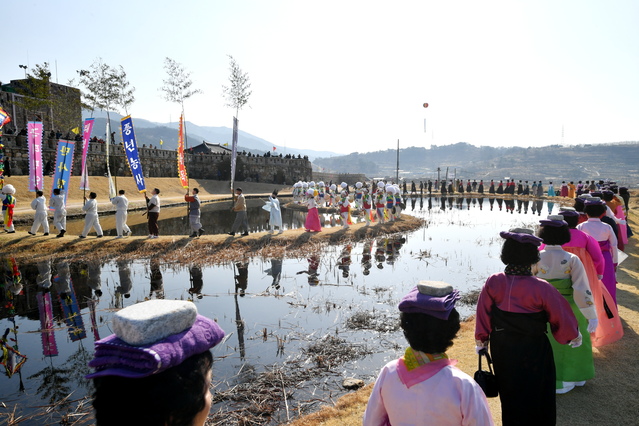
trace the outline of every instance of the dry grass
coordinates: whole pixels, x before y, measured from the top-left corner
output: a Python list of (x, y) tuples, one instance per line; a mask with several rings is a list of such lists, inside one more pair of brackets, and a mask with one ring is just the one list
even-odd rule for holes
[[(639, 417), (639, 405), (637, 401), (639, 394), (639, 364), (637, 358), (639, 319), (639, 251), (636, 246), (637, 236), (639, 232), (639, 204), (632, 198), (629, 222), (635, 233), (624, 251), (630, 256), (618, 269), (617, 297), (625, 335), (620, 341), (598, 349), (593, 349), (596, 374), (583, 388), (576, 389), (564, 395), (557, 395), (557, 425), (578, 426), (587, 424), (636, 425)], [(324, 406), (318, 412), (292, 421), (289, 426), (342, 426), (361, 425), (363, 415), (372, 387), (372, 383), (341, 398), (332, 406)], [(477, 367), (477, 360), (474, 348), (474, 317), (464, 322), (452, 348), (448, 352), (451, 357), (458, 360), (457, 367), (472, 376)], [(496, 425), (501, 425), (501, 407), (498, 398), (489, 398), (489, 406)]]

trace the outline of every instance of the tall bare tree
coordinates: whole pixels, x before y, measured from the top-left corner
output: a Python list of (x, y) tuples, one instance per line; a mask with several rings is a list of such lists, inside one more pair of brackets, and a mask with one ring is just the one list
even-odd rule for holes
[(167, 74), (167, 79), (163, 80), (163, 84), (160, 89), (164, 94), (164, 99), (171, 102), (179, 103), (184, 114), (184, 101), (196, 94), (202, 93), (201, 89), (196, 89), (192, 88), (193, 83), (190, 77), (191, 73), (186, 71), (182, 65), (173, 59), (166, 57), (164, 63), (164, 68)]
[(90, 70), (81, 70), (77, 72), (80, 74), (80, 83), (85, 89), (82, 94), (85, 103), (93, 112), (96, 108), (107, 111), (107, 116), (110, 109), (119, 112), (119, 107), (124, 108), (128, 114), (128, 107), (134, 102), (135, 98), (133, 95), (135, 88), (130, 85), (123, 67), (114, 68), (103, 62), (101, 58), (97, 58), (90, 67)]
[(225, 106), (229, 107), (235, 110), (235, 117), (237, 118), (241, 109), (247, 104), (252, 93), (250, 79), (249, 81), (248, 73), (242, 71), (234, 58), (230, 55), (228, 55), (230, 62), (229, 68), (230, 72), (229, 78), (230, 86), (223, 85), (222, 88), (224, 97), (226, 101)]

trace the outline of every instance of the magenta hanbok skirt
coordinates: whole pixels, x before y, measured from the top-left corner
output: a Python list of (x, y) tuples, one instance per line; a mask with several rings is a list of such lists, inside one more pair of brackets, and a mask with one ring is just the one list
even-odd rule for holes
[(321, 232), (321, 224), (317, 208), (309, 208), (305, 223), (305, 227), (306, 231)]
[[(604, 241), (598, 241), (600, 248), (601, 248), (605, 263), (603, 278), (601, 280), (608, 291), (612, 297), (616, 305), (617, 304), (616, 297), (616, 276), (611, 250), (611, 246), (608, 240)], [(617, 249), (615, 246), (613, 249)]]

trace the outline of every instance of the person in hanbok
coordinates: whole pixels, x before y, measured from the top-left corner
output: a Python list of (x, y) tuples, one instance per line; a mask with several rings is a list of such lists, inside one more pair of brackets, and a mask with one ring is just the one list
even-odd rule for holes
[(14, 210), (16, 205), (16, 201), (15, 194), (16, 191), (14, 186), (10, 184), (5, 184), (2, 188), (0, 192), (0, 198), (2, 201), (2, 215), (3, 219), (4, 229), (6, 233), (15, 233), (15, 228), (13, 220)]
[(496, 191), (497, 194), (504, 194), (504, 189), (503, 182), (500, 180), (497, 188)]
[(594, 333), (590, 333), (593, 347), (600, 347), (619, 340), (623, 335), (623, 330), (619, 315), (613, 299), (601, 280), (605, 267), (605, 262), (598, 243), (594, 238), (584, 232), (577, 229), (579, 214), (574, 208), (562, 207), (559, 213), (568, 224), (570, 231), (570, 241), (562, 245), (563, 249), (578, 256), (582, 262), (589, 280), (598, 320), (598, 326)]
[(459, 293), (446, 283), (422, 281), (404, 296), (398, 307), (400, 312), (400, 326), (409, 345), (402, 357), (385, 364), (376, 381), (363, 417), (363, 426), (410, 425), (432, 424), (440, 426), (453, 425), (494, 425), (484, 392), (471, 377), (455, 367), (456, 361), (449, 358), (445, 351), (451, 346), (460, 326), (459, 314), (455, 308), (455, 302), (460, 298)]
[(305, 223), (305, 228), (307, 232), (321, 232), (321, 224), (318, 212), (318, 208), (317, 203), (315, 197), (315, 191), (312, 189), (308, 189), (306, 193), (306, 202), (308, 211)]
[(615, 222), (618, 230), (617, 234), (619, 250), (624, 250), (626, 244), (628, 244), (628, 237), (626, 219), (623, 209), (623, 200), (616, 198), (614, 192), (610, 190), (604, 190), (602, 193), (602, 198), (609, 209), (607, 212), (607, 216), (612, 218)]
[(398, 187), (395, 187), (394, 194), (395, 219), (399, 219), (401, 216), (403, 201)]
[(394, 195), (394, 187), (390, 184), (386, 186), (386, 213), (388, 217), (388, 221), (391, 222), (395, 220), (394, 211), (395, 200)]
[(565, 181), (562, 181), (562, 183), (560, 189), (560, 196), (563, 197), (568, 197), (568, 186)]
[(340, 215), (342, 219), (342, 225), (343, 223), (342, 229), (348, 229), (349, 225), (348, 220), (349, 222), (350, 203), (348, 195), (346, 191), (342, 191), (340, 201), (339, 200)]
[(556, 195), (554, 189), (553, 182), (551, 181), (550, 180), (547, 191), (547, 195), (550, 197), (554, 197)]
[[(478, 183), (478, 188), (477, 192), (480, 194), (484, 194), (484, 185), (483, 180), (480, 180), (479, 185)], [(493, 188), (494, 190), (494, 185)]]
[(369, 190), (368, 186), (363, 188), (362, 205), (366, 226), (370, 225), (371, 219), (371, 211), (373, 200)]
[(542, 183), (541, 179), (537, 187), (537, 191), (536, 193), (537, 197), (541, 197), (544, 195), (544, 191)]
[(551, 283), (564, 297), (568, 301), (579, 325), (580, 332), (583, 338), (581, 347), (575, 349), (559, 343), (549, 334), (549, 339), (553, 348), (556, 373), (556, 393), (561, 394), (569, 392), (577, 386), (584, 386), (586, 381), (594, 377), (594, 366), (590, 333), (595, 332), (598, 324), (597, 315), (587, 274), (585, 269), (579, 257), (564, 250), (562, 246), (570, 241), (571, 235), (568, 225), (561, 215), (551, 215), (546, 219), (539, 220), (541, 225), (538, 234), (544, 241), (545, 247), (540, 253), (540, 261), (537, 266), (537, 276)]
[(377, 191), (376, 191), (374, 199), (376, 211), (376, 219), (378, 224), (381, 224), (385, 222), (384, 213), (385, 203), (384, 205), (385, 200), (385, 196), (383, 182), (379, 182)]
[(603, 255), (605, 264), (603, 276), (601, 279), (616, 304), (616, 281), (617, 249), (617, 240), (614, 231), (610, 225), (601, 221), (601, 217), (605, 215), (607, 206), (605, 205), (604, 201), (597, 197), (591, 197), (584, 200), (585, 208), (585, 212), (588, 216), (588, 220), (579, 224), (577, 228), (594, 238), (598, 243)]
[(85, 199), (85, 203), (82, 208), (85, 213), (85, 223), (83, 231), (79, 237), (80, 238), (85, 238), (91, 230), (93, 228), (97, 234), (97, 238), (103, 238), (103, 231), (100, 224), (99, 219), (98, 212), (97, 195), (94, 191), (89, 194), (89, 199)]
[(283, 234), (282, 218), (279, 199), (277, 197), (278, 191), (274, 189), (273, 194), (269, 195), (269, 200), (268, 205), (270, 206), (269, 213), (269, 221), (270, 229), (269, 234), (273, 234), (276, 226), (279, 230), (279, 234)]
[(573, 181), (570, 181), (568, 185), (568, 198), (572, 198), (574, 199), (576, 195), (576, 188)]
[(507, 232), (501, 232), (500, 236), (505, 239), (501, 253), (501, 260), (506, 266), (505, 271), (489, 277), (482, 289), (477, 304), (475, 335), (477, 352), (487, 349), (489, 344), (499, 389), (503, 425), (556, 425), (555, 371), (552, 348), (546, 334), (548, 322), (555, 339), (560, 343), (576, 347), (582, 344), (577, 322), (567, 301), (550, 283), (533, 275), (532, 268), (539, 260), (538, 248), (543, 240), (533, 235), (532, 229), (514, 228)]
[(59, 188), (53, 188), (53, 194), (49, 201), (49, 208), (54, 210), (53, 217), (53, 224), (57, 229), (60, 233), (55, 237), (59, 238), (63, 237), (66, 232), (66, 220), (67, 212), (65, 208), (65, 201), (63, 191)]
[(49, 235), (49, 226), (47, 212), (47, 207), (46, 198), (41, 190), (36, 190), (36, 197), (31, 203), (31, 207), (35, 212), (33, 224), (30, 231), (27, 232), (32, 235), (36, 235), (41, 225), (43, 227), (44, 235), (47, 236)]

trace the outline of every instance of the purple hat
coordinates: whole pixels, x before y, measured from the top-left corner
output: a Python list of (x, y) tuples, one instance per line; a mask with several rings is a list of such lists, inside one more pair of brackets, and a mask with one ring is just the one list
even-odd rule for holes
[(562, 217), (577, 217), (580, 215), (579, 214), (574, 208), (570, 207), (561, 207), (559, 213)]
[[(172, 301), (162, 301), (163, 303), (150, 303), (155, 301), (147, 301), (126, 308), (118, 312), (119, 319), (113, 323), (119, 322), (119, 328), (115, 327), (116, 333), (96, 342), (94, 358), (87, 365), (94, 368), (95, 372), (86, 376), (87, 380), (104, 376), (117, 376), (131, 378), (141, 378), (156, 374), (180, 364), (191, 356), (204, 352), (220, 342), (225, 334), (216, 322), (196, 313), (193, 317), (190, 312), (196, 309), (192, 302)], [(141, 341), (150, 335), (156, 336), (157, 340), (151, 342)], [(164, 323), (163, 327), (154, 327), (158, 323)]]
[(532, 244), (536, 246), (540, 246), (543, 241), (541, 238), (535, 236), (532, 230), (524, 228), (513, 228), (508, 231), (504, 231), (500, 232), (500, 236), (505, 239), (512, 239), (520, 243)]
[(604, 205), (606, 204), (605, 201), (601, 200), (601, 198), (597, 197), (592, 197), (590, 198), (585, 200), (584, 203), (586, 206), (595, 205)]
[(451, 312), (455, 306), (455, 302), (461, 297), (458, 291), (453, 289), (450, 285), (442, 282), (428, 281), (420, 281), (409, 293), (404, 296), (398, 306), (400, 312), (409, 313), (423, 313), (442, 320), (447, 320)]
[(543, 219), (539, 221), (542, 226), (560, 227), (564, 226), (568, 226), (567, 222), (564, 220), (563, 215), (559, 214), (561, 215), (549, 215), (547, 219)]

